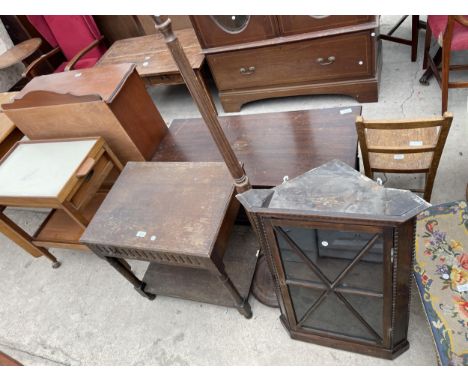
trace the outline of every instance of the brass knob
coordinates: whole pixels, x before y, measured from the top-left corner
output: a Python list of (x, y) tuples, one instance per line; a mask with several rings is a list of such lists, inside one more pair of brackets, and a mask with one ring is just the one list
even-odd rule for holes
[(326, 66), (324, 65), (329, 65), (335, 62), (336, 59), (335, 56), (331, 56), (327, 58), (327, 61), (325, 61), (325, 59), (321, 57), (319, 57), (316, 61), (319, 65)]
[(255, 66), (251, 66), (247, 68), (243, 67), (240, 68), (240, 74), (245, 75), (250, 75), (254, 73), (256, 69)]

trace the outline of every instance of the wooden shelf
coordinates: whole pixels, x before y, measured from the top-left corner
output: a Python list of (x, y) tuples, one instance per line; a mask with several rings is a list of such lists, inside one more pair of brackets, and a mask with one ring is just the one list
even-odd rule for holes
[[(33, 236), (33, 242), (35, 245), (47, 248), (61, 248), (78, 250), (90, 252), (87, 246), (80, 244), (79, 240), (84, 231), (81, 227), (62, 210), (53, 210), (44, 221)], [(88, 219), (92, 218), (103, 201), (107, 193), (98, 192), (83, 210), (83, 215)]]
[[(145, 292), (167, 296), (186, 299), (230, 307), (236, 307), (232, 297), (220, 281), (206, 269), (199, 269), (155, 263), (150, 263), (143, 280), (146, 284)], [(246, 226), (235, 226), (229, 240), (228, 246), (223, 260), (226, 272), (243, 299), (247, 299), (248, 297), (257, 261), (256, 253), (258, 249), (256, 237), (252, 230)]]

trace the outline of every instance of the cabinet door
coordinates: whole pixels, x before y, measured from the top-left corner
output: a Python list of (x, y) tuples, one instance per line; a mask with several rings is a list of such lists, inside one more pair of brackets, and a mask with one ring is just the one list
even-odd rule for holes
[(276, 21), (274, 16), (261, 16), (219, 15), (217, 16), (191, 16), (191, 20), (200, 42), (201, 48), (210, 48), (228, 45), (246, 43), (276, 37), (277, 35)]
[(390, 330), (392, 298), (391, 293), (392, 266), (391, 261), (391, 253), (393, 238), (391, 229), (381, 229), (377, 227), (354, 226), (338, 231), (330, 225), (324, 224), (322, 228), (316, 229), (307, 223), (272, 219), (265, 222), (266, 233), (279, 283), (286, 317), (291, 328), (305, 334), (317, 334), (347, 339), (385, 347), (390, 345)]
[(354, 25), (369, 22), (373, 20), (375, 16), (367, 15), (333, 16), (335, 15), (303, 15), (301, 16), (298, 15), (294, 16), (278, 16), (278, 20), (279, 30), (281, 35), (288, 35), (311, 32)]

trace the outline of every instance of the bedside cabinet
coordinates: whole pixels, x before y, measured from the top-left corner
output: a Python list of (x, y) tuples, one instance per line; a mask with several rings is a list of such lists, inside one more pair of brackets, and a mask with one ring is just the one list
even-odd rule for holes
[(18, 128), (24, 135), (33, 140), (67, 138), (80, 138), (92, 136), (102, 136), (120, 161), (125, 164), (129, 161), (143, 161), (151, 159), (167, 131), (167, 127), (146, 89), (143, 81), (138, 74), (134, 64), (122, 63), (35, 77), (21, 92), (17, 93), (11, 102), (2, 105), (5, 114)]

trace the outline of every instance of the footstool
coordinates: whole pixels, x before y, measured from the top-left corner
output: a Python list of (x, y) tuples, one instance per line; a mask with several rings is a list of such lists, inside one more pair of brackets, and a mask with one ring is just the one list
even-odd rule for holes
[(430, 208), (418, 216), (417, 227), (414, 274), (423, 306), (434, 340), (439, 365), (468, 365), (468, 210), (466, 201), (455, 201)]

